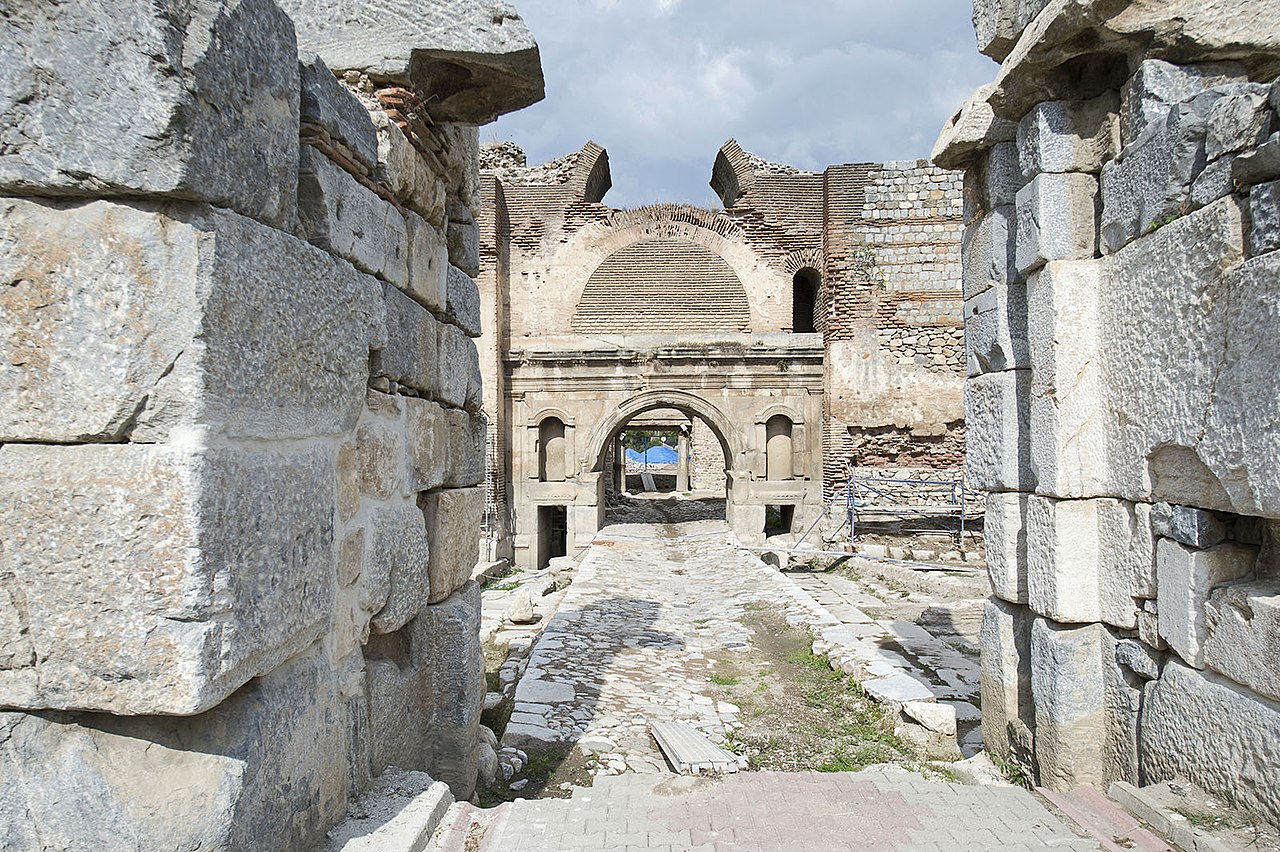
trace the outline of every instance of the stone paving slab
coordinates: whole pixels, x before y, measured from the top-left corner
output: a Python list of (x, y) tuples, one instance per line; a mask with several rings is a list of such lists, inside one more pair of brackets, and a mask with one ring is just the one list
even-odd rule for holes
[(481, 847), (488, 852), (542, 852), (546, 850), (681, 850), (703, 852), (786, 850), (892, 850), (896, 852), (949, 852), (969, 850), (1099, 850), (1096, 843), (1075, 834), (1052, 815), (1028, 791), (1012, 787), (975, 787), (930, 780), (903, 770), (873, 769), (855, 773), (746, 773), (720, 778), (662, 778), (632, 774), (598, 779), (594, 788), (576, 790), (571, 799), (514, 802), (502, 825), (495, 825)]

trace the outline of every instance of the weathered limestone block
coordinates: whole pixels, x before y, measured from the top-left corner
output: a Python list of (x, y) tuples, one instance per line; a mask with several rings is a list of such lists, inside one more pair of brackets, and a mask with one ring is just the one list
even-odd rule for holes
[(1017, 755), (1021, 748), (1030, 746), (1030, 732), (1034, 725), (1035, 712), (1032, 695), (1032, 679), (1030, 643), (1032, 616), (1025, 608), (990, 599), (985, 605), (981, 630), (982, 657), (981, 663), (982, 730), (985, 747), (993, 754), (1028, 765), (1027, 754)]
[(1203, 549), (1211, 547), (1224, 541), (1227, 535), (1226, 524), (1210, 512), (1190, 506), (1171, 506), (1165, 503), (1159, 503), (1152, 507), (1152, 528), (1155, 535), (1170, 538), (1194, 548)]
[(1131, 671), (1121, 660), (1121, 645), (1129, 640), (1118, 640), (1111, 630), (1102, 629), (1100, 633), (1101, 667), (1103, 681), (1104, 703), (1106, 708), (1103, 775), (1107, 786), (1119, 780), (1135, 784), (1139, 782), (1139, 749), (1141, 708), (1143, 697), (1143, 679)]
[(378, 137), (368, 110), (356, 96), (339, 82), (321, 58), (313, 53), (303, 53), (299, 58), (301, 90), (300, 106), (302, 120), (320, 125), (330, 135), (331, 139), (344, 145), (355, 161), (372, 173), (378, 162)]
[(1251, 225), (1249, 236), (1249, 253), (1252, 258), (1280, 248), (1280, 180), (1254, 185), (1249, 192), (1249, 205)]
[(284, 451), (187, 450), (145, 445), (42, 446), (9, 444), (0, 449), (0, 583), (18, 604), (19, 636), (0, 639), (2, 646), (18, 648), (14, 666), (0, 670), (0, 704), (11, 707), (102, 710), (122, 714), (196, 714), (213, 707), (254, 676), (264, 674), (314, 641), (327, 626), (334, 579), (334, 453), (325, 447)]
[(979, 88), (947, 122), (935, 143), (931, 156), (932, 161), (941, 169), (965, 169), (986, 149), (1014, 138), (1016, 131), (1016, 123), (995, 116), (987, 100), (992, 88), (988, 86)]
[(345, 811), (348, 794), (346, 720), (321, 655), (313, 651), (252, 682), (205, 714), (189, 718), (154, 716), (130, 717), (83, 713), (0, 713), (0, 847), (7, 849), (82, 849), (105, 850), (170, 849), (310, 849)]
[(1124, 639), (1118, 641), (1115, 648), (1115, 659), (1119, 665), (1133, 673), (1143, 680), (1153, 680), (1159, 677), (1162, 660), (1162, 655), (1155, 649), (1141, 641), (1133, 639)]
[(1280, 132), (1271, 135), (1266, 142), (1253, 151), (1241, 154), (1232, 163), (1231, 173), (1233, 182), (1243, 187), (1280, 178)]
[(962, 237), (963, 281), (963, 296), (968, 301), (998, 284), (1017, 284), (1022, 279), (1016, 268), (1015, 253), (1016, 218), (1015, 209), (1011, 204), (993, 209), (966, 227)]
[[(429, 848), (433, 834), (455, 802), (447, 786), (422, 772), (392, 769), (375, 778), (373, 783), (348, 810), (346, 819), (327, 833), (327, 845), (316, 848), (315, 852), (383, 852), (387, 850), (403, 850), (415, 852)], [(490, 751), (495, 767), (497, 763), (496, 753)]]
[(1177, 65), (1158, 59), (1144, 59), (1121, 90), (1120, 131), (1122, 142), (1125, 147), (1139, 138), (1149, 127), (1164, 124), (1173, 106), (1189, 99), (1210, 87), (1230, 82), (1241, 82), (1247, 80), (1247, 71), (1241, 66), (1228, 63), (1211, 64)]
[(1027, 504), (1027, 585), (1031, 610), (1060, 623), (1083, 623), (1099, 621), (1128, 629), (1136, 628), (1139, 607), (1134, 600), (1156, 596), (1154, 553), (1149, 506), (1111, 499), (1055, 500), (1034, 494)]
[(453, 325), (439, 324), (439, 381), (437, 396), (442, 403), (451, 407), (463, 407), (467, 402), (471, 383), (479, 384), (479, 356), (475, 343), (464, 331)]
[(373, 633), (388, 633), (398, 630), (415, 617), (430, 598), (429, 571), (431, 552), (422, 511), (414, 504), (381, 506), (374, 510), (371, 522), (370, 543), (361, 582), (361, 604), (366, 611), (374, 613), (371, 623)]
[(479, 168), (480, 135), (478, 125), (463, 123), (452, 123), (435, 126), (434, 131), (442, 141), (444, 148), (441, 161), (445, 168), (448, 178), (448, 194), (450, 201), (448, 216), (451, 220), (462, 222), (474, 222), (473, 212), (481, 207)]
[(1009, 370), (1002, 373), (990, 373), (972, 378), (964, 384), (964, 398), (966, 433), (965, 476), (971, 486), (986, 491), (1030, 491), (1036, 487), (1031, 471), (1031, 449), (1029, 436), (1031, 375), (1029, 370)]
[(100, 196), (152, 194), (201, 199), (275, 225), (289, 226), (295, 214), (296, 170), (298, 158), (299, 77), (292, 21), (271, 0), (198, 0), (173, 9), (138, 0), (110, 4), (20, 4), (5, 15), (0, 33), (0, 77), (6, 81), (0, 100), (0, 188), (9, 192)]
[(1026, 275), (1050, 260), (1093, 258), (1097, 251), (1098, 181), (1087, 173), (1040, 174), (1018, 192), (1016, 206), (1016, 265), (1019, 272)]
[(1280, 373), (1272, 367), (1280, 361), (1280, 337), (1274, 332), (1280, 319), (1280, 289), (1274, 285), (1280, 275), (1280, 255), (1275, 252), (1250, 260), (1227, 273), (1225, 281), (1229, 298), (1225, 320), (1231, 356), (1226, 359), (1213, 390), (1205, 431), (1198, 450), (1219, 484), (1216, 503), (1187, 500), (1202, 505), (1243, 514), (1280, 518), (1280, 431), (1273, 426), (1280, 421)]
[(484, 487), (471, 487), (436, 491), (420, 496), (419, 503), (426, 517), (426, 527), (432, 553), (430, 568), (430, 595), (428, 602), (434, 604), (443, 601), (469, 581), (477, 559), (480, 529), (484, 508)]
[(432, 688), (424, 710), (430, 719), (427, 770), (432, 776), (447, 783), (457, 799), (469, 798), (474, 789), (478, 770), (479, 726), (485, 691), (484, 664), (479, 635), (481, 598), (479, 585), (472, 581), (444, 602), (425, 608), (413, 625), (413, 635), (423, 659), (432, 661)]
[(1280, 705), (1211, 674), (1199, 672), (1172, 658), (1164, 667), (1161, 678), (1147, 684), (1141, 726), (1140, 756), (1147, 783), (1184, 778), (1209, 792), (1227, 798), (1275, 823), (1280, 822), (1280, 790), (1274, 770), (1280, 760)]
[(359, 466), (360, 494), (379, 500), (385, 500), (406, 493), (406, 436), (403, 428), (398, 421), (377, 417), (365, 417), (356, 430), (356, 450)]
[(1213, 589), (1206, 603), (1204, 617), (1207, 636), (1202, 645), (1204, 667), (1220, 673), (1273, 700), (1280, 701), (1280, 669), (1275, 662), (1280, 659), (1280, 583), (1273, 579), (1228, 584)]
[(0, 440), (61, 441), (132, 438), (136, 441), (160, 440), (175, 426), (203, 426), (232, 437), (275, 438), (338, 434), (354, 426), (367, 377), (362, 361), (383, 332), (384, 318), (373, 281), (295, 238), (235, 214), (202, 206), (153, 208), (102, 202), (66, 205), (17, 200), (0, 201), (0, 279), (9, 284), (0, 317)]
[(1117, 95), (1109, 93), (1087, 101), (1052, 101), (1039, 103), (1018, 124), (1017, 141), (1021, 171), (1029, 179), (1043, 173), (1075, 172), (1098, 173), (1106, 161), (1113, 158), (1119, 149), (1118, 118), (1119, 103)]
[(1015, 492), (987, 494), (984, 533), (988, 572), (994, 594), (1005, 601), (1023, 604), (1027, 602), (1027, 494)]
[(1031, 380), (1030, 399), (1030, 459), (1039, 492), (1057, 497), (1085, 497), (1111, 493), (1107, 460), (1107, 402), (1105, 376), (1097, 356), (1100, 343), (1099, 303), (1104, 279), (1101, 264), (1088, 261), (1051, 262), (1030, 277), (1026, 286)]
[(435, 403), (424, 399), (405, 397), (403, 401), (406, 412), (405, 425), (408, 445), (409, 477), (409, 491), (415, 493), (432, 490), (441, 486), (449, 476), (451, 467), (449, 420), (444, 409)]
[(403, 289), (409, 288), (409, 239), (404, 216), (392, 205), (313, 148), (308, 146), (302, 151), (299, 168), (298, 201), (303, 235), (313, 244), (349, 261), (359, 269), (379, 277)]
[(444, 484), (452, 489), (476, 485), (484, 480), (484, 468), (486, 427), (482, 415), (449, 408), (445, 413), (448, 426), (449, 454), (449, 474)]
[(996, 285), (964, 303), (966, 360), (968, 375), (972, 377), (982, 373), (1027, 368), (1031, 366), (1028, 352), (1026, 288), (1025, 284)]
[(365, 9), (335, 0), (283, 0), (280, 5), (294, 17), (300, 46), (320, 53), (330, 67), (338, 71), (356, 70), (377, 78), (408, 83), (413, 90), (431, 94), (427, 111), (438, 121), (479, 125), (541, 100), (545, 93), (538, 46), (514, 7), (504, 3), (445, 0), (425, 6), (410, 0), (396, 0)]
[(1104, 628), (1096, 624), (1071, 628), (1061, 626), (1044, 619), (1036, 619), (1031, 630), (1031, 666), (1035, 713), (1036, 756), (1041, 784), (1053, 790), (1068, 790), (1086, 782), (1104, 788), (1108, 732), (1102, 653)]
[(963, 217), (966, 225), (971, 225), (981, 216), (998, 208), (1013, 205), (1016, 200), (1016, 193), (1026, 184), (1019, 165), (1016, 142), (1009, 141), (996, 144), (989, 149), (965, 170), (963, 197)]
[(1197, 668), (1204, 668), (1203, 646), (1209, 636), (1206, 609), (1206, 604), (1214, 588), (1223, 584), (1249, 576), (1254, 568), (1258, 553), (1254, 548), (1233, 544), (1225, 544), (1206, 550), (1195, 550), (1168, 539), (1160, 539), (1157, 544), (1158, 610), (1160, 636), (1185, 662)]
[(1190, 192), (1189, 209), (1194, 210), (1208, 205), (1219, 199), (1227, 196), (1236, 191), (1232, 175), (1236, 156), (1226, 155), (1208, 164), (1193, 181)]
[[(1174, 222), (1104, 262), (1099, 357), (1107, 383), (1108, 432), (1107, 459), (1114, 488), (1108, 492), (1132, 499), (1165, 501), (1249, 514), (1266, 514), (1249, 510), (1260, 497), (1280, 506), (1280, 482), (1264, 473), (1280, 459), (1280, 439), (1265, 424), (1278, 411), (1275, 395), (1280, 376), (1266, 366), (1264, 353), (1277, 347), (1276, 335), (1262, 331), (1275, 315), (1275, 296), (1265, 284), (1256, 294), (1244, 282), (1267, 280), (1267, 268), (1231, 270), (1243, 257), (1242, 211), (1234, 199), (1224, 199)], [(1224, 352), (1249, 354), (1225, 357)]]
[(447, 229), (447, 238), (449, 261), (452, 265), (460, 269), (465, 275), (473, 278), (478, 275), (480, 270), (479, 251), (479, 233), (477, 225), (467, 209), (451, 207)]
[(448, 299), (450, 267), (448, 261), (448, 250), (444, 235), (439, 228), (427, 222), (414, 212), (408, 211), (405, 216), (409, 245), (408, 268), (409, 285), (406, 290), (433, 313), (441, 314), (445, 312)]
[(390, 186), (395, 195), (408, 207), (436, 228), (443, 229), (446, 223), (444, 217), (446, 189), (442, 176), (435, 174), (422, 156), (395, 123), (381, 109), (370, 113), (378, 134), (378, 165), (375, 173), (378, 179)]
[(447, 277), (447, 300), (446, 317), (470, 337), (477, 338), (481, 336), (481, 303), (479, 291), (476, 282), (463, 271), (450, 264)]
[(974, 0), (972, 18), (980, 52), (1000, 62), (1010, 53), (1021, 34), (1047, 4), (1047, 0)]
[(1205, 151), (1207, 160), (1213, 161), (1225, 154), (1242, 152), (1264, 143), (1270, 131), (1272, 113), (1267, 105), (1271, 86), (1259, 84), (1238, 84), (1228, 88), (1228, 93), (1212, 104), (1209, 112)]
[(441, 373), (440, 350), (441, 326), (427, 310), (395, 287), (384, 284), (383, 292), (387, 321), (388, 339), (384, 347), (371, 354), (370, 371), (374, 377), (383, 377), (423, 393), (434, 393), (439, 385)]

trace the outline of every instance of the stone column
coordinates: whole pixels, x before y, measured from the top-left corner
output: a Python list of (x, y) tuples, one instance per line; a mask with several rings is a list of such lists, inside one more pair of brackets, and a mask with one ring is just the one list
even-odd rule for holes
[(690, 490), (689, 458), (689, 433), (682, 428), (678, 440), (678, 460), (676, 490), (680, 492), (686, 492)]

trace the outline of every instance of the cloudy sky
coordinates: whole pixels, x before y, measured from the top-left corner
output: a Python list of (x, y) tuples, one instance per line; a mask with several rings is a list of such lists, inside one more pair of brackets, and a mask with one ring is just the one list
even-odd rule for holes
[(481, 141), (512, 140), (523, 146), (533, 164), (579, 149), (589, 137), (608, 149), (614, 186), (605, 201), (620, 208), (663, 200), (720, 206), (707, 184), (716, 151), (729, 136), (760, 157), (817, 170), (829, 164), (927, 157), (941, 125), (975, 87), (993, 78), (998, 66), (976, 52), (968, 0), (514, 0), (539, 42), (546, 76), (547, 100), (481, 129)]

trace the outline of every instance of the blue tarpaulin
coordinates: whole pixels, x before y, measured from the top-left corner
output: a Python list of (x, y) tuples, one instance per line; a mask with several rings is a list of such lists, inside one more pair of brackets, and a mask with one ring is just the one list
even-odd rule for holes
[(657, 445), (649, 448), (643, 453), (630, 449), (625, 450), (627, 461), (652, 464), (672, 464), (678, 462), (678, 453), (676, 449), (663, 445)]

